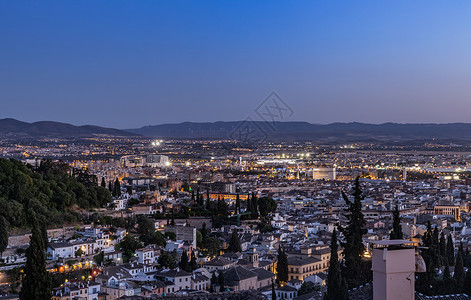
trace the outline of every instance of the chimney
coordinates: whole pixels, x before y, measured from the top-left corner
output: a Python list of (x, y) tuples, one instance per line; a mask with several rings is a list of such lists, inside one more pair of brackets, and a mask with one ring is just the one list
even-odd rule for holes
[(384, 240), (372, 242), (373, 246), (372, 253), (373, 287), (373, 300), (393, 300), (397, 299), (406, 300), (414, 300), (415, 296), (415, 282), (416, 260), (415, 248), (413, 247), (414, 242), (405, 240)]

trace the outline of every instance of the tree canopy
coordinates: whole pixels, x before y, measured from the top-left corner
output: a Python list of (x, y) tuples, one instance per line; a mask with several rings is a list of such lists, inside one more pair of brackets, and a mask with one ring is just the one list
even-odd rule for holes
[(30, 212), (34, 212), (38, 220), (44, 220), (49, 224), (62, 224), (66, 222), (74, 222), (78, 220), (79, 216), (75, 209), (88, 209), (98, 207), (104, 207), (112, 201), (111, 193), (105, 188), (98, 185), (96, 176), (90, 175), (85, 171), (79, 170), (72, 170), (66, 163), (47, 160), (42, 160), (38, 167), (34, 167), (13, 159), (0, 159), (0, 213), (12, 227), (24, 227), (29, 225), (31, 217)]

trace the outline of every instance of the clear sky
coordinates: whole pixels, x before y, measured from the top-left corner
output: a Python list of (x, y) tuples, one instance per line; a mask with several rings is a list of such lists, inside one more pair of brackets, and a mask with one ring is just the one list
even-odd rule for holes
[(290, 119), (321, 123), (358, 121), (372, 123), (395, 122), (471, 122), (471, 0), (445, 1), (358, 1), (254, 1), (115, 1), (42, 1), (0, 0), (0, 118), (11, 117), (26, 121), (50, 120), (67, 122), (78, 125), (91, 124), (121, 128), (131, 128), (154, 124), (196, 121), (241, 120), (254, 115), (254, 109), (272, 91), (276, 91), (295, 112)]

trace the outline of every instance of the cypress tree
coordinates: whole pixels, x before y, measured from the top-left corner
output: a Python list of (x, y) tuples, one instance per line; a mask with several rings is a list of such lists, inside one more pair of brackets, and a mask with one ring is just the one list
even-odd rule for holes
[(339, 300), (348, 299), (348, 291), (342, 276), (340, 268), (340, 264), (338, 258), (338, 253), (337, 236), (335, 228), (332, 234), (331, 247), (330, 245), (331, 250), (330, 263), (328, 272), (327, 283), (327, 290), (324, 296), (324, 300)]
[(253, 193), (252, 198), (253, 217), (256, 218), (260, 217), (259, 216), (258, 207), (258, 200), (257, 196)]
[(454, 244), (450, 233), (447, 238), (447, 246), (446, 244), (447, 249), (447, 253), (448, 257), (449, 265), (453, 265), (455, 264), (454, 249)]
[(102, 177), (101, 184), (101, 186), (105, 188), (106, 186), (106, 182), (104, 177)]
[(192, 270), (194, 270), (198, 268), (197, 261), (196, 262), (196, 257), (193, 251), (191, 253), (190, 265)]
[(390, 235), (390, 239), (403, 239), (402, 226), (401, 228), (400, 220), (401, 222), (399, 210), (397, 204), (393, 213), (393, 226), (392, 231)]
[(365, 265), (365, 263), (361, 260), (365, 250), (362, 237), (366, 231), (365, 226), (367, 225), (361, 210), (362, 206), (361, 202), (364, 198), (360, 186), (359, 177), (356, 177), (353, 193), (354, 201), (350, 201), (346, 194), (342, 192), (343, 198), (348, 206), (346, 210), (347, 226), (338, 228), (344, 234), (344, 240), (341, 244), (344, 248), (343, 252), (345, 264), (344, 269), (344, 275), (349, 287), (355, 287), (368, 281), (371, 276), (371, 272)]
[(222, 269), (219, 273), (218, 279), (218, 283), (220, 286), (220, 291), (223, 292), (224, 290), (225, 284), (225, 280), (224, 275)]
[(8, 240), (9, 236), (8, 229), (9, 225), (6, 219), (1, 215), (0, 216), (0, 258), (2, 258), (3, 253), (6, 249), (8, 245)]
[(272, 287), (272, 292), (271, 299), (273, 300), (277, 300), (277, 298), (275, 288), (274, 282), (272, 279), (272, 285), (271, 283)]
[(121, 195), (120, 182), (118, 178), (116, 178), (114, 185), (114, 195), (115, 197), (119, 197)]
[(471, 267), (469, 270), (468, 268), (463, 286), (463, 292), (467, 294), (467, 295), (471, 295)]
[(108, 189), (113, 195), (114, 193), (114, 192), (111, 181), (109, 182), (108, 183)]
[(202, 239), (203, 245), (205, 243), (208, 237), (208, 233), (207, 231), (206, 224), (205, 221), (202, 225), (201, 233), (202, 237)]
[(443, 231), (442, 231), (440, 235), (439, 246), (439, 253), (441, 257), (442, 263), (442, 264), (446, 263), (443, 261), (448, 260), (446, 252), (446, 240)]
[(236, 195), (236, 213), (240, 213), (240, 198), (238, 192)]
[(278, 258), (276, 270), (277, 270), (277, 280), (280, 282), (287, 282), (288, 280), (288, 261), (287, 256), (283, 248), (280, 246), (278, 250)]
[(464, 254), (463, 244), (461, 240), (460, 242), (459, 251), (458, 249), (459, 255), (460, 253), (462, 258), (464, 263), (465, 257), (465, 252)]
[(238, 234), (236, 230), (233, 230), (232, 233), (230, 240), (229, 245), (227, 250), (230, 252), (240, 252), (242, 251), (240, 241)]
[(32, 233), (30, 240), (30, 244), (26, 251), (26, 256), (27, 260), (24, 269), (24, 273), (25, 275), (22, 282), (22, 288), (20, 294), (20, 299), (23, 300), (31, 300), (29, 299), (42, 300), (51, 299), (51, 282), (49, 274), (46, 270), (46, 259), (44, 245), (38, 222), (34, 217)]
[(457, 288), (456, 291), (457, 293), (461, 293), (461, 292), (463, 288), (463, 284), (465, 280), (465, 276), (466, 276), (464, 269), (463, 260), (460, 252), (459, 251), (457, 255), (453, 278), (455, 279)]
[(187, 254), (185, 250), (183, 250), (179, 264), (179, 268), (185, 271), (190, 272), (191, 272), (190, 264), (189, 263)]
[(450, 272), (448, 260), (445, 260), (445, 264), (443, 276), (443, 279), (448, 280), (446, 279), (450, 279), (451, 275), (450, 277)]

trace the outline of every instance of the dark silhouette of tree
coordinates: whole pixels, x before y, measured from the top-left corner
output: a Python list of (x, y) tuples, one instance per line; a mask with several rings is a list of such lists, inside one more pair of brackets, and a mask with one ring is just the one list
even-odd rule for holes
[(467, 294), (467, 295), (471, 295), (471, 269), (468, 269), (463, 286), (463, 292)]
[(236, 213), (239, 213), (240, 211), (240, 203), (241, 205), (240, 201), (240, 198), (238, 192), (236, 195)]
[(465, 280), (465, 276), (466, 276), (463, 263), (463, 260), (460, 252), (458, 252), (458, 253), (455, 266), (454, 273), (453, 277), (456, 283), (456, 288), (455, 292), (457, 293), (461, 293), (463, 288), (463, 284)]
[(1, 215), (0, 216), (0, 258), (2, 258), (3, 253), (6, 249), (8, 245), (9, 232), (8, 231), (9, 225), (6, 219)]
[(268, 214), (273, 212), (276, 211), (277, 205), (275, 200), (269, 197), (262, 197), (258, 199), (258, 202), (259, 212), (262, 217), (266, 217)]
[(22, 282), (22, 288), (20, 294), (20, 299), (23, 300), (31, 300), (29, 299), (42, 300), (51, 299), (51, 279), (46, 269), (46, 263), (45, 250), (42, 237), (40, 231), (38, 221), (34, 217), (32, 233), (30, 240), (30, 244), (26, 251), (26, 256), (27, 260), (24, 269), (24, 273), (25, 275)]
[(454, 245), (451, 234), (450, 233), (447, 237), (447, 253), (448, 257), (449, 265), (454, 265), (455, 263), (455, 252)]
[(188, 258), (188, 256), (185, 250), (182, 253), (181, 258), (179, 264), (179, 268), (185, 271), (190, 272), (191, 272), (191, 267)]
[(239, 237), (237, 231), (234, 229), (232, 232), (231, 238), (230, 239), (228, 249), (227, 247), (228, 252), (240, 252), (242, 251)]
[(222, 270), (219, 272), (218, 279), (218, 283), (220, 286), (220, 291), (223, 291), (224, 290), (225, 282), (223, 271)]
[(273, 279), (271, 284), (272, 292), (271, 299), (273, 300), (277, 300), (277, 298), (275, 288), (274, 282)]
[(441, 262), (443, 266), (445, 264), (445, 260), (448, 260), (446, 250), (446, 241), (443, 230), (440, 235), (439, 244), (439, 253), (441, 258)]
[(392, 240), (395, 239), (403, 239), (403, 235), (402, 228), (400, 223), (401, 221), (400, 214), (397, 204), (393, 213), (393, 226), (392, 231), (390, 235), (390, 239)]
[(361, 202), (364, 198), (360, 185), (359, 178), (358, 176), (355, 181), (353, 192), (354, 202), (350, 201), (346, 194), (342, 191), (342, 195), (348, 207), (345, 211), (346, 213), (347, 223), (346, 227), (339, 227), (340, 232), (342, 232), (344, 236), (344, 242), (340, 242), (344, 249), (343, 251), (345, 266), (344, 264), (343, 272), (349, 288), (355, 287), (365, 283), (371, 278), (371, 272), (362, 259), (365, 249), (362, 237), (366, 232), (364, 215), (361, 210), (362, 206)]
[(277, 280), (280, 282), (287, 282), (288, 280), (288, 259), (286, 254), (283, 248), (280, 246), (278, 250), (278, 258), (276, 270), (277, 272)]
[(120, 182), (118, 178), (117, 177), (114, 184), (113, 195), (113, 196), (118, 197), (122, 194), (121, 193)]
[(106, 182), (104, 177), (102, 177), (101, 182), (101, 186), (105, 188), (106, 188)]
[(344, 279), (341, 273), (340, 265), (338, 257), (338, 253), (337, 234), (335, 229), (334, 229), (330, 246), (331, 250), (330, 262), (327, 279), (327, 291), (323, 298), (326, 300), (337, 300), (348, 299), (348, 290)]
[(198, 268), (197, 261), (196, 262), (196, 257), (193, 251), (191, 253), (190, 266), (192, 270), (194, 270)]
[(158, 261), (158, 263), (163, 267), (171, 269), (175, 268), (175, 260), (173, 256), (166, 252), (164, 252), (159, 256)]
[(427, 272), (423, 273), (419, 273), (418, 278), (416, 282), (416, 287), (419, 292), (430, 292), (430, 287), (435, 284), (436, 269), (440, 263), (439, 245), (438, 238), (438, 232), (432, 229), (430, 221), (427, 224), (427, 230), (422, 237), (422, 246), (424, 247), (421, 251), (422, 256), (426, 265)]
[(443, 278), (444, 279), (446, 280), (451, 278), (449, 266), (448, 260), (445, 260), (445, 265), (444, 269)]
[(227, 204), (224, 199), (218, 198), (217, 207), (217, 211), (219, 216), (224, 217), (228, 215), (228, 208)]
[(201, 233), (202, 237), (202, 241), (204, 244), (207, 239), (208, 237), (208, 232), (206, 227), (206, 223), (204, 222), (202, 225)]
[(108, 182), (108, 189), (114, 196), (114, 192), (113, 187), (111, 182), (112, 181)]

